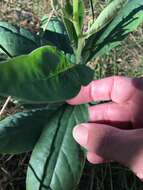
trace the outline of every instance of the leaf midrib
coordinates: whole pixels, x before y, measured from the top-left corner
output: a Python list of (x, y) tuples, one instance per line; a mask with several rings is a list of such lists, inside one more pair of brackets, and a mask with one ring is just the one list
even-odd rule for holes
[[(68, 127), (68, 125), (67, 125), (64, 136), (61, 142), (60, 148), (58, 152), (57, 158), (58, 158), (56, 161), (54, 169), (52, 174), (56, 173), (56, 167), (58, 162), (59, 156), (62, 151), (62, 149), (65, 137), (67, 133)], [(74, 113), (75, 108), (74, 107), (71, 113), (70, 116), (70, 119)], [(49, 185), (51, 184), (53, 178), (53, 174), (50, 180)], [(64, 113), (65, 113), (65, 112), (64, 111)], [(64, 114), (63, 113), (63, 115), (64, 115)]]
[(67, 68), (63, 69), (62, 69), (58, 72), (54, 74), (49, 74), (51, 75), (44, 78), (39, 79), (35, 79), (34, 81), (34, 79), (30, 81), (31, 82), (24, 80), (26, 81), (21, 82), (20, 85), (24, 83), (28, 84), (27, 83), (29, 84), (34, 83), (36, 83), (42, 81), (44, 81), (49, 80), (58, 76), (59, 75), (60, 75), (65, 72), (74, 68), (76, 68), (77, 65), (71, 64), (73, 65), (69, 65)]

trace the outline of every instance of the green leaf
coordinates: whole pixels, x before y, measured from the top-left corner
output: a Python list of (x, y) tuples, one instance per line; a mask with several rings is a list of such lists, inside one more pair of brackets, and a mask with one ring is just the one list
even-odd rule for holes
[(85, 1), (81, 0), (79, 2), (79, 14), (78, 12), (79, 19), (79, 23), (81, 31), (82, 31), (84, 22), (85, 12), (85, 7), (84, 2)]
[(75, 28), (73, 22), (69, 19), (63, 16), (63, 18), (64, 24), (68, 34), (68, 36), (70, 40), (71, 46), (74, 48), (72, 49), (76, 49), (78, 44), (77, 45), (78, 39)]
[(0, 22), (0, 48), (7, 54), (11, 57), (20, 55), (29, 53), (33, 50), (39, 47), (40, 45), (40, 41), (38, 37), (36, 35), (25, 29), (8, 23), (6, 22)]
[(32, 150), (35, 144), (40, 136), (43, 129), (47, 121), (55, 111), (58, 108), (43, 108), (45, 109), (40, 109), (28, 111), (17, 113), (6, 118), (0, 121), (0, 153), (5, 154), (17, 154)]
[(78, 38), (81, 37), (83, 28), (83, 23), (85, 14), (85, 10), (84, 3), (82, 0), (75, 0), (71, 1), (73, 2), (73, 15), (72, 20), (76, 33), (76, 34)]
[(87, 107), (84, 105), (74, 107), (66, 105), (59, 110), (51, 119), (47, 124), (40, 138), (35, 147), (31, 157), (28, 169), (27, 176), (27, 180), (26, 182), (27, 186), (27, 190), (43, 190), (47, 189), (58, 190), (73, 190), (78, 184), (81, 176), (85, 161), (85, 154), (81, 147), (76, 143), (72, 136), (72, 131), (75, 125), (84, 122), (88, 122), (88, 114)]
[(41, 20), (40, 25), (40, 29), (41, 27), (44, 31), (48, 30), (52, 32), (54, 32), (60, 34), (67, 35), (67, 32), (65, 27), (64, 24), (59, 17), (54, 17), (49, 20), (49, 18), (46, 14)]
[(73, 6), (70, 0), (66, 0), (65, 3), (64, 8), (62, 10), (62, 19), (64, 23), (68, 36), (70, 40), (70, 43), (74, 50), (76, 50), (78, 43), (77, 44), (78, 40), (78, 37), (76, 31), (76, 29), (73, 22)]
[(106, 26), (118, 13), (118, 11), (122, 9), (125, 4), (126, 4), (128, 0), (113, 0), (101, 13), (90, 28), (88, 32), (87, 31), (87, 35), (88, 37), (92, 35)]
[(120, 43), (127, 35), (138, 27), (143, 21), (143, 1), (141, 0), (130, 0), (122, 9), (114, 19), (98, 32), (90, 37), (86, 42), (86, 44), (84, 49), (82, 53), (83, 59), (85, 63), (89, 61), (94, 57), (100, 56), (107, 53), (113, 48), (119, 45), (120, 45)]
[(41, 21), (40, 27), (42, 28), (42, 38), (41, 36), (42, 45), (51, 45), (55, 46), (59, 49), (65, 51), (63, 52), (73, 54), (73, 50), (70, 44), (70, 42), (69, 38), (67, 34), (67, 32), (64, 25), (62, 21), (58, 18), (57, 17), (53, 18), (49, 21), (49, 18), (46, 16), (44, 16)]
[[(13, 103), (17, 105), (19, 107), (21, 107), (25, 110), (31, 110), (40, 109), (47, 108), (48, 105), (48, 109), (51, 109), (62, 106), (64, 103), (65, 102), (56, 103), (48, 104), (42, 103), (44, 104), (33, 104), (25, 101), (19, 100), (21, 99), (14, 98), (13, 101)], [(0, 99), (2, 99), (1, 97)]]
[(64, 9), (64, 15), (66, 15), (66, 17), (72, 19), (73, 15), (73, 8), (72, 4), (70, 0), (66, 0), (65, 2)]
[(5, 52), (0, 49), (0, 62), (8, 59), (9, 57), (9, 56), (5, 54)]
[(7, 61), (1, 62), (0, 67), (0, 79), (1, 83), (0, 88), (0, 94), (7, 96), (11, 95), (12, 96), (21, 99), (30, 103), (49, 103), (60, 102), (73, 97), (79, 92), (82, 85), (87, 85), (93, 78), (93, 73), (94, 73), (91, 69), (84, 65), (75, 65), (68, 62), (64, 54), (56, 48), (50, 46), (46, 46), (38, 49), (27, 55), (20, 56)]

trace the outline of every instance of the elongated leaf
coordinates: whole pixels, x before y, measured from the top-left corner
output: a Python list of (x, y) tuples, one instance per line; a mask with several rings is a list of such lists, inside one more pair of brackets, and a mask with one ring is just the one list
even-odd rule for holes
[(81, 0), (79, 2), (79, 14), (78, 12), (79, 16), (79, 23), (81, 31), (82, 31), (83, 27), (84, 20), (85, 12), (85, 7), (84, 2), (85, 1)]
[(69, 38), (67, 34), (67, 32), (64, 25), (62, 21), (58, 18), (57, 17), (53, 18), (49, 21), (49, 18), (46, 16), (45, 15), (41, 21), (41, 27), (43, 31), (42, 32), (42, 37), (41, 42), (42, 40), (42, 45), (51, 45), (55, 46), (59, 49), (65, 51), (63, 52), (73, 54), (73, 49), (71, 47)]
[(0, 49), (1, 49), (8, 53), (11, 57), (20, 55), (29, 53), (33, 50), (39, 47), (40, 45), (40, 41), (38, 37), (34, 34), (23, 28), (12, 25), (6, 22), (0, 22)]
[(64, 23), (65, 26), (68, 34), (68, 36), (70, 40), (71, 45), (74, 49), (77, 48), (77, 43), (78, 39), (75, 28), (72, 21), (68, 19), (65, 17), (63, 17)]
[(103, 28), (104, 28), (104, 26), (108, 24), (118, 13), (119, 9), (120, 11), (121, 9), (125, 4), (125, 2), (126, 4), (128, 0), (113, 0), (101, 13), (96, 20), (87, 33), (88, 36), (92, 35)]
[(113, 48), (119, 45), (120, 45), (120, 43), (127, 35), (138, 27), (143, 21), (143, 1), (141, 0), (130, 0), (125, 6), (111, 22), (100, 31), (97, 33), (91, 36), (87, 41), (84, 49), (82, 53), (84, 62), (87, 62), (92, 59), (91, 58), (95, 57), (100, 56), (103, 54), (107, 53)]
[(68, 36), (70, 40), (70, 43), (74, 50), (77, 46), (78, 39), (77, 35), (73, 22), (73, 8), (72, 4), (70, 0), (66, 0), (65, 3), (64, 7), (62, 11), (62, 19), (64, 23), (64, 25), (66, 29)]
[(38, 49), (34, 51), (30, 54), (17, 57), (12, 59), (5, 62), (1, 62), (0, 67), (0, 79), (1, 83), (0, 88), (0, 94), (8, 96), (10, 95), (29, 102), (34, 103), (40, 103), (59, 102), (74, 97), (79, 91), (82, 85), (87, 85), (93, 78), (93, 71), (84, 65), (74, 65), (68, 62), (64, 54), (55, 48), (50, 46), (46, 46)]
[(65, 27), (64, 24), (59, 17), (54, 17), (49, 20), (49, 18), (46, 14), (41, 20), (40, 24), (40, 28), (41, 28), (46, 31), (47, 30), (52, 31), (50, 32), (54, 32), (60, 34), (67, 35), (67, 32)]
[(66, 0), (65, 3), (64, 8), (64, 12), (65, 14), (64, 15), (69, 18), (72, 19), (73, 15), (73, 7), (71, 1), (72, 0)]
[(76, 187), (79, 182), (82, 172), (84, 165), (85, 159), (85, 155), (83, 151), (80, 147), (74, 140), (72, 136), (72, 131), (74, 126), (78, 123), (87, 122), (88, 120), (88, 116), (87, 107), (84, 105), (75, 107), (67, 106), (63, 108), (59, 111), (57, 113), (48, 123), (35, 147), (31, 157), (27, 175), (27, 190), (43, 190), (47, 189), (58, 190), (72, 190)]
[(35, 144), (40, 136), (43, 129), (46, 123), (54, 112), (55, 112), (56, 108), (49, 108), (51, 109), (46, 108), (44, 109), (40, 109), (28, 111), (17, 113), (8, 117), (1, 121), (0, 122), (0, 153), (5, 154), (3, 153), (10, 154), (17, 154), (32, 150)]

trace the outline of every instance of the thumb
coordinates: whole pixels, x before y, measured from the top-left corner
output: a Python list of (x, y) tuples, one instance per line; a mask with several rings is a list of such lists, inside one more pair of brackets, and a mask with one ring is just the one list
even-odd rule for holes
[(117, 129), (107, 125), (91, 123), (86, 123), (88, 124), (81, 124), (75, 127), (73, 131), (73, 135), (76, 141), (82, 146), (87, 149), (88, 152), (93, 152), (102, 157), (103, 157), (108, 160), (114, 160), (119, 159), (116, 161), (120, 161), (119, 158), (115, 158), (117, 157), (117, 152), (119, 148), (123, 142), (123, 137), (121, 134), (121, 130)]
[(119, 162), (124, 165), (128, 167), (141, 179), (143, 179), (143, 130), (123, 130), (112, 127), (107, 125), (91, 123), (86, 123), (88, 124), (82, 124), (75, 127), (73, 131), (73, 135), (76, 141), (82, 146), (87, 149), (88, 154), (92, 152), (92, 156), (88, 156), (88, 160), (93, 163), (92, 160), (94, 160), (94, 155), (105, 159), (106, 160), (113, 160)]

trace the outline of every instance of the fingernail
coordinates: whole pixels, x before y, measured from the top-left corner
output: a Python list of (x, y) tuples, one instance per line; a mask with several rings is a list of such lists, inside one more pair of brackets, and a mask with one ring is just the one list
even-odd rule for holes
[(73, 132), (73, 136), (78, 143), (83, 146), (85, 146), (87, 144), (88, 138), (88, 129), (83, 125), (78, 125), (74, 128)]

